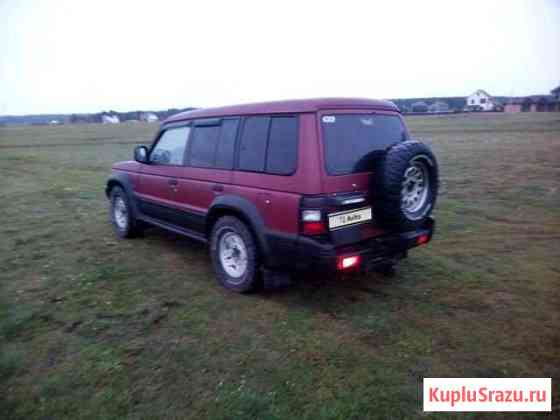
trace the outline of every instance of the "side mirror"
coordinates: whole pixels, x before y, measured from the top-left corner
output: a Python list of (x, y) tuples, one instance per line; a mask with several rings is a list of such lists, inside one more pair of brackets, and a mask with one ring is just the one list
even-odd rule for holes
[(134, 150), (134, 160), (140, 163), (148, 163), (148, 150), (146, 146), (136, 146)]

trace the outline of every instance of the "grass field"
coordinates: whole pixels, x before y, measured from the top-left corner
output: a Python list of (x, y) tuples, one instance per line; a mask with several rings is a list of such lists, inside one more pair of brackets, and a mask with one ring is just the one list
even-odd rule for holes
[(109, 224), (103, 187), (113, 161), (131, 158), (133, 145), (150, 141), (157, 127), (152, 125), (29, 127), (0, 128), (0, 418), (38, 419), (113, 418), (175, 418), (342, 419), (431, 417), (421, 412), (422, 377), (553, 377), (553, 410), (560, 411), (560, 114), (416, 116), (407, 119), (413, 135), (431, 144), (441, 163), (442, 191), (435, 214), (439, 229), (430, 246), (412, 251), (393, 279), (373, 274), (339, 281), (299, 277), (296, 285), (286, 290), (243, 296), (228, 292), (216, 284), (205, 247), (155, 228), (136, 240), (118, 241)]

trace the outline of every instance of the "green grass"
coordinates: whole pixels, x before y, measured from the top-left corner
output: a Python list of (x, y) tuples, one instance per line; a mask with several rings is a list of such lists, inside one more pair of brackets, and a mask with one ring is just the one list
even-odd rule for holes
[(412, 134), (432, 145), (442, 169), (442, 192), (436, 209), (437, 234), (430, 246), (412, 251), (393, 279), (373, 274), (344, 280), (299, 277), (295, 287), (243, 297), (223, 290), (215, 281), (206, 248), (189, 240), (153, 228), (138, 240), (118, 241), (109, 224), (103, 187), (113, 161), (130, 158), (134, 144), (151, 142), (155, 125), (27, 127), (0, 128), (0, 348), (0, 418), (38, 419), (49, 418), (172, 418), (345, 419), (422, 417), (421, 386), (423, 377), (553, 377), (554, 407), (559, 410), (560, 348), (560, 114), (504, 115), (409, 117)]

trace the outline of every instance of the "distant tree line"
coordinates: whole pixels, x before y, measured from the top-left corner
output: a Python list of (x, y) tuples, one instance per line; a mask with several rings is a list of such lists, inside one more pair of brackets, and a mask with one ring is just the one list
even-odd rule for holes
[(100, 123), (103, 115), (117, 115), (120, 121), (140, 120), (143, 113), (154, 113), (161, 121), (173, 115), (181, 112), (196, 109), (191, 107), (182, 109), (174, 108), (157, 111), (139, 111), (119, 112), (112, 110), (97, 113), (83, 114), (44, 114), (28, 115), (12, 116), (8, 115), (4, 116), (0, 116), (0, 126), (17, 124), (36, 125), (44, 125), (49, 124), (55, 121), (60, 124), (95, 123)]
[(135, 120), (137, 121), (142, 119), (142, 115), (146, 113), (152, 113), (156, 115), (159, 120), (164, 120), (173, 115), (178, 113), (195, 109), (191, 107), (182, 109), (173, 108), (160, 111), (139, 111), (119, 112), (111, 110), (93, 114), (72, 114), (68, 116), (67, 122), (72, 124), (81, 123), (98, 123), (102, 122), (102, 116), (105, 115), (117, 116), (121, 122)]

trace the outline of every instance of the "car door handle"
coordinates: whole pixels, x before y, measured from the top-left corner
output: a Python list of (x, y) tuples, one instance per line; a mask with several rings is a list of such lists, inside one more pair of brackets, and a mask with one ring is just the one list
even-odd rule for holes
[(212, 187), (212, 190), (215, 192), (223, 192), (224, 190), (224, 189), (223, 185), (218, 184), (214, 184)]
[(177, 186), (178, 184), (178, 183), (177, 179), (169, 179), (168, 182), (169, 185), (172, 186)]

